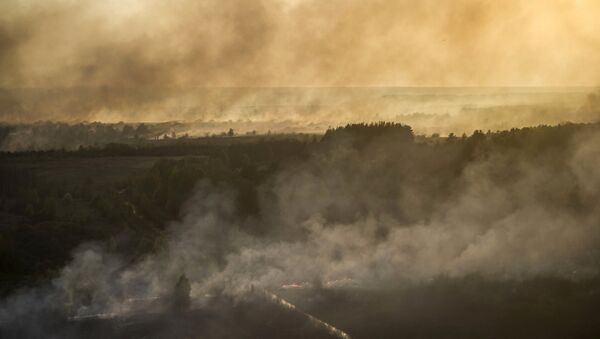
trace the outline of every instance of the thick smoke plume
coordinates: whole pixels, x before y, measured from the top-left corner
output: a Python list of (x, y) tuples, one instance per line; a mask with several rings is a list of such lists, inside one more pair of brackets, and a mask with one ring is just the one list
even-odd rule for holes
[[(198, 182), (195, 195), (184, 206), (181, 219), (170, 226), (169, 241), (164, 250), (132, 264), (124, 262), (99, 246), (85, 245), (76, 252), (72, 261), (47, 288), (10, 297), (0, 310), (0, 324), (8, 325), (40, 309), (55, 309), (80, 317), (91, 315), (113, 316), (132, 312), (130, 301), (169, 297), (175, 281), (184, 273), (190, 278), (192, 300), (198, 307), (208, 296), (225, 295), (241, 299), (253, 289), (272, 291), (294, 288), (337, 289), (383, 289), (429, 283), (445, 277), (455, 278), (477, 276), (494, 281), (518, 281), (540, 277), (551, 277), (579, 281), (597, 276), (600, 238), (598, 227), (600, 216), (595, 204), (599, 196), (600, 152), (597, 129), (586, 129), (565, 140), (569, 145), (532, 155), (525, 149), (520, 152), (499, 151), (471, 163), (461, 171), (457, 181), (451, 181), (442, 174), (436, 177), (436, 164), (415, 161), (428, 155), (416, 144), (392, 142), (385, 138), (375, 139), (361, 150), (350, 146), (351, 140), (335, 139), (305, 162), (282, 170), (261, 188), (261, 213), (259, 218), (243, 219), (236, 211), (235, 192), (206, 181)], [(451, 166), (450, 155), (438, 165)]]

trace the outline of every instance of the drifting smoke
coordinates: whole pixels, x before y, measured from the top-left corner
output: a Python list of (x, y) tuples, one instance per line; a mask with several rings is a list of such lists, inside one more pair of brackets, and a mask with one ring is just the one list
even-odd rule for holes
[[(328, 127), (357, 121), (393, 121), (411, 125), (417, 134), (461, 135), (477, 129), (496, 131), (526, 126), (553, 125), (567, 121), (577, 123), (596, 122), (600, 117), (600, 103), (597, 92), (591, 88), (362, 88), (215, 89), (196, 89), (189, 102), (158, 109), (155, 117), (151, 108), (128, 117), (149, 119), (166, 117), (184, 120), (159, 123), (144, 123), (144, 132), (139, 132), (140, 123), (105, 123), (43, 122), (18, 124), (14, 123), (0, 123), (0, 151), (16, 151), (62, 149), (72, 150), (84, 146), (100, 146), (112, 143), (135, 143), (143, 140), (186, 135), (193, 137), (221, 134), (231, 128), (239, 135), (281, 133), (323, 133)], [(63, 111), (55, 106), (66, 93), (60, 92), (47, 97), (42, 93), (39, 101), (27, 95), (27, 90), (9, 92), (20, 98), (12, 103), (7, 102), (8, 109), (18, 111), (20, 117), (26, 117), (26, 112), (34, 111), (47, 118), (53, 118), (52, 112)], [(93, 100), (95, 91), (90, 90), (81, 99), (75, 90), (63, 104), (70, 105), (69, 100)], [(110, 120), (122, 118), (116, 105), (110, 111), (117, 114), (110, 117), (102, 111), (99, 116), (87, 117)], [(85, 111), (94, 110), (93, 105), (84, 107)], [(63, 109), (72, 112), (78, 107)], [(47, 105), (49, 99), (55, 103)], [(0, 91), (0, 103), (3, 95)]]
[[(452, 153), (436, 164), (425, 165), (428, 151), (417, 144), (392, 142), (384, 138), (376, 139), (360, 151), (341, 139), (336, 139), (308, 161), (282, 170), (261, 188), (261, 218), (245, 220), (236, 212), (234, 191), (203, 181), (198, 183), (195, 194), (184, 206), (181, 220), (171, 224), (169, 242), (165, 249), (134, 264), (127, 264), (98, 246), (84, 246), (74, 254), (74, 259), (47, 288), (10, 297), (0, 311), (0, 323), (5, 325), (47, 308), (68, 312), (75, 316), (127, 314), (130, 300), (168, 297), (177, 278), (184, 272), (190, 278), (192, 300), (198, 306), (207, 295), (224, 295), (242, 299), (254, 288), (267, 291), (307, 287), (337, 289), (382, 289), (428, 283), (444, 277), (459, 278), (473, 275), (496, 281), (518, 281), (547, 276), (576, 281), (597, 276), (600, 238), (598, 226), (600, 215), (594, 204), (599, 196), (600, 151), (597, 128), (583, 130), (562, 142), (569, 144), (532, 155), (525, 148), (519, 152), (499, 151), (468, 164), (455, 182), (438, 172), (436, 166), (452, 167)], [(261, 236), (248, 231), (257, 227), (266, 231)]]
[[(281, 105), (281, 101), (267, 99), (280, 96), (261, 93), (255, 87), (442, 86), (596, 86), (599, 74), (600, 55), (597, 48), (600, 31), (596, 18), (600, 8), (596, 1), (529, 1), (515, 0), (499, 2), (480, 0), (370, 1), (260, 0), (161, 1), (128, 0), (124, 1), (6, 0), (0, 4), (0, 88), (0, 119), (24, 122), (39, 120), (161, 121), (177, 119), (245, 119), (249, 113), (239, 107), (248, 107), (258, 95), (263, 106)], [(304, 109), (288, 108), (300, 115), (328, 104), (310, 93), (297, 100)], [(282, 120), (285, 112), (274, 113), (272, 108), (262, 109)], [(368, 120), (361, 109), (353, 118)], [(236, 87), (224, 94), (217, 87)], [(198, 87), (213, 89), (199, 92)]]

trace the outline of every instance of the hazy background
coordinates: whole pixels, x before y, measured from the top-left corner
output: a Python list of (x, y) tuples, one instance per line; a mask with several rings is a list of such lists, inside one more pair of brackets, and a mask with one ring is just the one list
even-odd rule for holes
[[(595, 19), (600, 11), (600, 4), (591, 0), (567, 1), (496, 1), (474, 0), (375, 1), (253, 0), (249, 1), (129, 0), (120, 1), (6, 0), (0, 4), (0, 121), (18, 122), (45, 120), (80, 121), (252, 120), (286, 120), (324, 125), (342, 123), (349, 120), (401, 119), (426, 132), (450, 124), (457, 125), (439, 132), (470, 130), (472, 125), (487, 128), (474, 120), (472, 110), (497, 106), (507, 117), (494, 118), (504, 122), (496, 128), (569, 120), (589, 121), (589, 115), (581, 116), (581, 108), (587, 105), (600, 76), (600, 26)], [(401, 117), (413, 113), (441, 115), (443, 120), (429, 121), (422, 116)], [(460, 121), (444, 121), (444, 114), (461, 115)]]

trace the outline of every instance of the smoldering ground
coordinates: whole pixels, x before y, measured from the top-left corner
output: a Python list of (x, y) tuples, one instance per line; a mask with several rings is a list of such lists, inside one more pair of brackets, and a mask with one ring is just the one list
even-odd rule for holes
[[(344, 131), (325, 139), (308, 160), (289, 163), (259, 188), (260, 214), (245, 218), (238, 213), (233, 189), (206, 181), (198, 182), (194, 196), (183, 207), (180, 220), (171, 223), (168, 243), (162, 251), (130, 264), (99, 246), (84, 245), (73, 254), (73, 259), (47, 287), (15, 294), (3, 302), (0, 320), (6, 334), (19, 333), (33, 337), (56, 330), (56, 322), (48, 321), (47, 315), (128, 317), (139, 312), (129, 300), (168, 300), (179, 276), (184, 273), (191, 281), (192, 310), (211, 310), (211, 303), (222, 298), (246, 305), (253, 291), (262, 290), (287, 296), (303, 308), (358, 337), (403, 335), (437, 337), (449, 334), (524, 337), (531, 335), (565, 337), (575, 333), (591, 337), (598, 331), (588, 314), (598, 299), (600, 217), (597, 206), (599, 196), (598, 129), (596, 124), (576, 129), (523, 130), (515, 140), (503, 135), (474, 134), (462, 148), (457, 141), (437, 145), (413, 143), (408, 133), (400, 139), (385, 134), (360, 142)], [(472, 160), (461, 166), (463, 156)], [(433, 320), (432, 326), (417, 325)], [(245, 336), (237, 331), (229, 337)], [(235, 306), (220, 308), (230, 312)]]

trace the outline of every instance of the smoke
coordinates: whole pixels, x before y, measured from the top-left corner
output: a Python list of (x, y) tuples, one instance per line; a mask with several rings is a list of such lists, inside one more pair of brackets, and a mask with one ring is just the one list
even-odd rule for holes
[[(238, 134), (299, 133), (321, 133), (331, 126), (359, 121), (394, 121), (411, 125), (416, 134), (427, 135), (470, 134), (474, 129), (498, 131), (526, 126), (553, 125), (565, 122), (595, 122), (600, 116), (597, 95), (592, 88), (362, 88), (320, 88), (204, 89), (184, 90), (166, 103), (155, 106), (156, 102), (144, 102), (144, 96), (153, 94), (151, 90), (142, 89), (117, 91), (105, 89), (39, 90), (29, 89), (0, 91), (0, 106), (4, 106), (8, 120), (27, 121), (34, 117), (51, 121), (34, 123), (8, 123), (0, 126), (0, 149), (12, 151), (58, 149), (75, 149), (81, 146), (131, 142), (135, 134), (127, 133), (126, 124), (119, 121), (123, 118), (138, 120), (128, 125), (136, 127), (143, 120), (182, 119), (160, 123), (145, 123), (152, 130), (139, 138), (154, 138), (175, 132), (178, 137), (187, 134), (192, 137), (219, 134), (232, 128)], [(61, 112), (73, 112), (72, 118), (106, 121), (103, 123), (82, 123), (76, 120), (60, 123), (51, 120), (64, 118)], [(131, 94), (137, 99), (134, 105), (127, 97)]]
[[(324, 1), (308, 0), (197, 1), (181, 0), (172, 2), (129, 0), (124, 1), (6, 0), (0, 6), (0, 86), (6, 89), (38, 89), (37, 94), (8, 93), (0, 98), (2, 120), (31, 121), (41, 119), (80, 120), (144, 120), (197, 119), (213, 109), (220, 115), (241, 115), (228, 109), (237, 103), (251, 101), (254, 90), (238, 91), (210, 108), (213, 96), (200, 94), (193, 88), (204, 87), (406, 86), (597, 86), (599, 57), (597, 48), (599, 27), (595, 18), (600, 9), (594, 1), (511, 1), (499, 3), (485, 0), (437, 1)], [(303, 104), (315, 102), (309, 96)]]
[[(501, 148), (471, 163), (460, 171), (456, 180), (450, 180), (453, 171), (438, 172), (439, 167), (452, 168), (453, 155), (428, 163), (427, 150), (417, 144), (393, 142), (384, 138), (376, 139), (363, 150), (351, 148), (342, 139), (327, 145), (306, 162), (288, 166), (261, 187), (261, 218), (243, 219), (236, 211), (234, 191), (207, 181), (198, 182), (195, 194), (183, 207), (181, 220), (172, 222), (165, 250), (131, 264), (125, 263), (99, 245), (85, 245), (75, 252), (73, 260), (48, 287), (10, 297), (0, 310), (0, 324), (7, 325), (40, 310), (61, 310), (77, 317), (101, 314), (106, 316), (127, 314), (136, 310), (129, 301), (168, 298), (177, 279), (184, 272), (191, 282), (191, 294), (196, 306), (202, 305), (206, 296), (225, 295), (241, 299), (254, 289), (273, 291), (289, 288), (346, 289), (382, 289), (428, 283), (444, 277), (456, 278), (478, 276), (494, 281), (518, 281), (549, 276), (578, 282), (598, 275), (600, 234), (597, 225), (600, 216), (594, 205), (600, 195), (598, 188), (600, 167), (597, 129), (581, 130), (572, 138), (564, 138), (562, 147), (553, 147), (531, 154), (524, 148), (517, 152)], [(258, 235), (252, 232), (257, 226), (266, 231)]]

